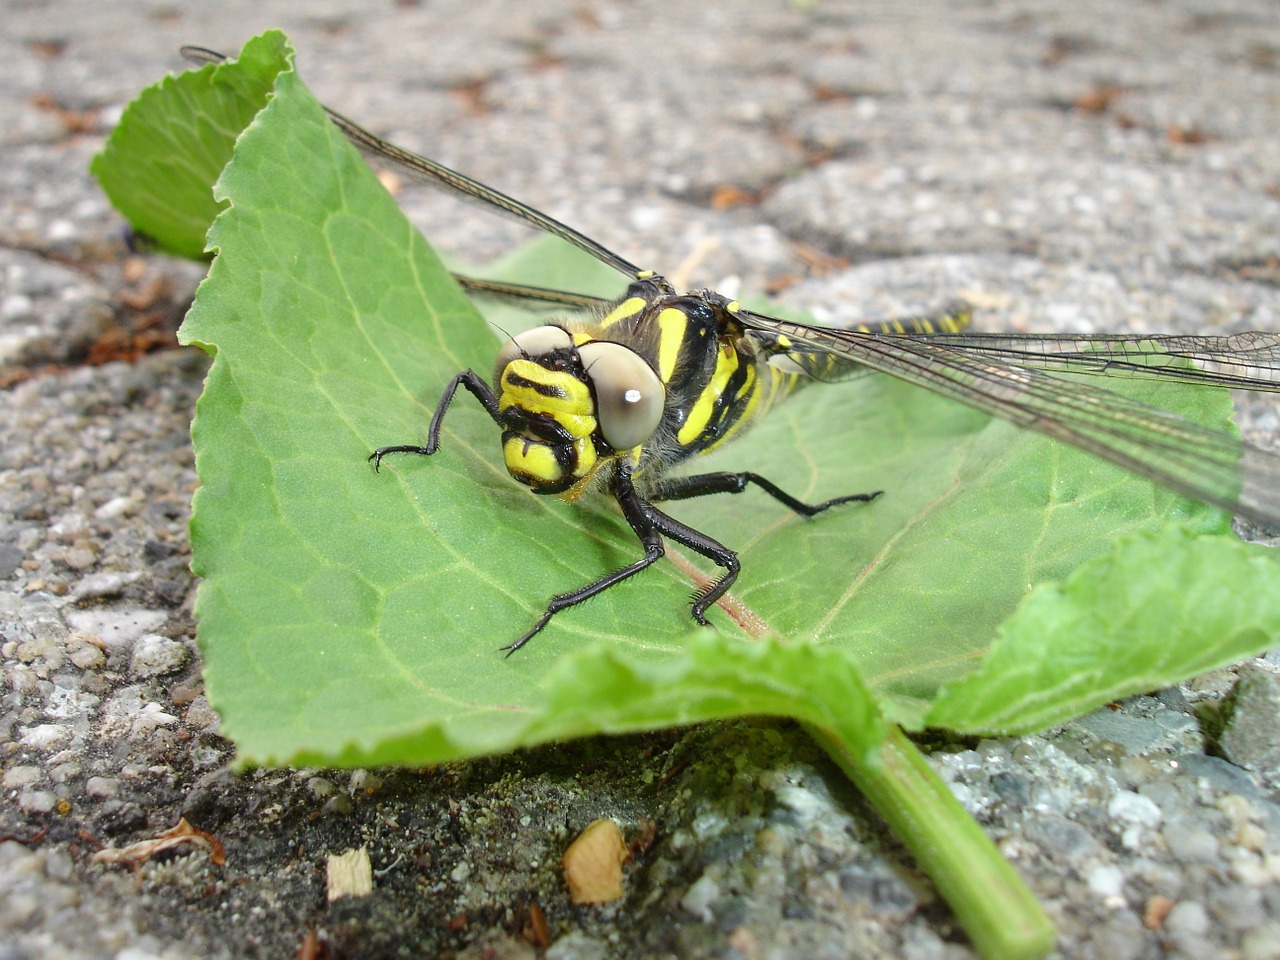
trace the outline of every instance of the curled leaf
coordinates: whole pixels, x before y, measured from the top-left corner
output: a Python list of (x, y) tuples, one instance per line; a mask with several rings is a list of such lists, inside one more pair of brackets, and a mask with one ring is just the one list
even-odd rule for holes
[(186, 843), (209, 851), (211, 862), (217, 865), (225, 864), (225, 850), (221, 842), (208, 832), (193, 827), (182, 817), (177, 825), (153, 838), (141, 841), (122, 848), (109, 848), (96, 852), (91, 859), (93, 863), (122, 863), (139, 864), (164, 851), (178, 848)]

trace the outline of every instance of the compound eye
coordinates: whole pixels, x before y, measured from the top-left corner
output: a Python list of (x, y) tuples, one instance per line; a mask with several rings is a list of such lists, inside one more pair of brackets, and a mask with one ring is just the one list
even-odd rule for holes
[(523, 357), (536, 358), (558, 349), (569, 349), (573, 344), (570, 335), (562, 328), (548, 325), (534, 328), (517, 334), (502, 345), (495, 360), (494, 375), (495, 385), (499, 382), (502, 374), (508, 364), (514, 360)]
[(585, 370), (594, 388), (597, 402), (597, 417), (603, 437), (614, 450), (628, 450), (645, 442), (655, 433), (663, 413), (666, 392), (656, 373), (637, 353), (620, 344), (603, 341), (591, 341), (577, 348)]

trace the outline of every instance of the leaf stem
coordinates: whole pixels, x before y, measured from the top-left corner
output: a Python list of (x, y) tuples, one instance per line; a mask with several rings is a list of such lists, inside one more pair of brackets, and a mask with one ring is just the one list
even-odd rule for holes
[(829, 728), (806, 724), (806, 729), (888, 821), (953, 910), (980, 954), (987, 960), (1031, 960), (1045, 956), (1053, 947), (1055, 932), (1042, 907), (975, 820), (970, 817), (916, 747), (896, 726), (891, 727), (874, 760), (851, 746), (859, 738), (846, 738)]

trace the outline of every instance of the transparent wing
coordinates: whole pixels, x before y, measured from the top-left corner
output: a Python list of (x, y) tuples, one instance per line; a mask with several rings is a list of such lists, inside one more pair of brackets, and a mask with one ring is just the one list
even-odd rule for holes
[[(477, 201), (539, 229), (557, 236), (576, 246), (608, 266), (633, 279), (648, 273), (589, 237), (542, 212), (445, 166), (383, 139), (337, 112), (325, 107), (326, 114), (354, 145), (368, 155), (383, 159), (414, 177), (445, 189), (463, 198)], [(183, 46), (180, 51), (188, 60), (200, 63), (221, 63), (227, 59), (225, 55), (199, 46)]]
[(931, 343), (976, 357), (1049, 371), (1086, 372), (1112, 376), (1151, 378), (1255, 390), (1280, 390), (1280, 335), (1264, 332), (1249, 332), (1226, 336), (1159, 335), (1127, 337), (1111, 335), (1034, 335), (1026, 336), (961, 334), (930, 337)]
[(1220, 506), (1264, 524), (1280, 526), (1280, 452), (1261, 449), (1227, 433), (1198, 425), (1180, 416), (1102, 389), (1052, 377), (1049, 372), (1147, 378), (1274, 392), (1280, 390), (1280, 355), (1275, 334), (1254, 333), (1223, 337), (1089, 337), (945, 335), (910, 336), (817, 327), (745, 312), (739, 314), (747, 327), (793, 339), (797, 350), (825, 351), (849, 363), (887, 373), (1028, 429), (1067, 443), (1183, 493)]
[(464, 290), (476, 295), (516, 301), (530, 301), (582, 310), (594, 310), (602, 312), (617, 300), (555, 289), (477, 278), (456, 273), (452, 275)]

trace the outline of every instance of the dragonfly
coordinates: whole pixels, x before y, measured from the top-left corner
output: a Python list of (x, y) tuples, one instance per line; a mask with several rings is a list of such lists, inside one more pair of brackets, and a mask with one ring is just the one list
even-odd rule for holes
[[(737, 300), (706, 289), (680, 292), (663, 275), (641, 268), (578, 230), (455, 170), (385, 140), (327, 107), (328, 117), (365, 155), (568, 242), (618, 272), (629, 284), (619, 299), (454, 275), (464, 289), (479, 295), (538, 302), (566, 310), (567, 316), (512, 336), (500, 348), (489, 376), (463, 369), (446, 386), (430, 420), (425, 444), (388, 444), (369, 454), (376, 470), (390, 454), (436, 455), (446, 414), (459, 389), (471, 394), (500, 429), (503, 459), (510, 476), (533, 491), (572, 502), (592, 490), (612, 496), (643, 550), (642, 556), (582, 586), (554, 596), (529, 628), (503, 648), (510, 657), (560, 613), (629, 579), (662, 558), (669, 539), (708, 559), (724, 572), (695, 593), (690, 614), (699, 624), (736, 581), (741, 567), (736, 552), (659, 508), (660, 503), (757, 488), (801, 516), (812, 517), (838, 506), (874, 501), (879, 490), (807, 504), (751, 470), (673, 475), (672, 469), (731, 440), (801, 386), (879, 371), (1096, 456), (1178, 492), (1218, 506), (1266, 527), (1280, 527), (1280, 453), (1063, 374), (1146, 379), (1260, 391), (1280, 392), (1280, 334), (1257, 331), (1218, 336), (1166, 335), (985, 334), (965, 332), (971, 309), (956, 303), (937, 314), (840, 328), (797, 322), (744, 308)], [(220, 63), (224, 55), (198, 47), (183, 47), (184, 55), (197, 62)]]

